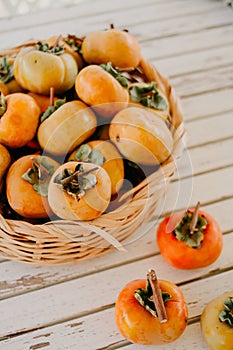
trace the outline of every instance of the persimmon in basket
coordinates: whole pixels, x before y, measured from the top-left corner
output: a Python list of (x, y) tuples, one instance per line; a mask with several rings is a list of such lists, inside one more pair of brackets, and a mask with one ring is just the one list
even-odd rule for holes
[(130, 68), (132, 69), (138, 66), (141, 58), (141, 53), (140, 46), (136, 38), (126, 31), (122, 30), (115, 29), (112, 24), (110, 29), (102, 31), (98, 31), (91, 33), (85, 37), (82, 46), (82, 53), (85, 60), (87, 62), (90, 64), (100, 64), (110, 62), (116, 67), (121, 68)]
[(21, 93), (14, 93), (6, 96), (7, 97), (1, 96), (0, 107), (0, 142), (5, 145), (11, 148), (19, 148), (24, 146), (31, 140), (32, 140), (36, 133), (39, 121), (39, 117), (41, 112), (39, 107), (35, 99), (27, 94)]
[(14, 211), (23, 217), (35, 219), (42, 218), (46, 218), (50, 216), (52, 212), (48, 204), (48, 186), (51, 176), (59, 165), (56, 161), (49, 157), (37, 155), (27, 155), (19, 158), (9, 168), (6, 179), (6, 193), (9, 204)]
[(49, 95), (51, 86), (53, 86), (56, 93), (63, 93), (72, 88), (78, 71), (77, 62), (71, 54), (64, 52), (63, 46), (59, 46), (59, 39), (56, 44), (52, 46), (44, 42), (39, 42), (32, 46), (22, 48), (15, 58), (14, 65), (14, 75), (16, 80), (24, 89), (41, 94)]
[(104, 140), (94, 140), (82, 145), (72, 152), (68, 159), (69, 160), (81, 161), (90, 162), (102, 166), (108, 174), (110, 178), (111, 182), (111, 195), (117, 194), (123, 184), (124, 174), (124, 163), (122, 158), (116, 147), (108, 140), (102, 141)]
[(102, 167), (92, 163), (71, 161), (61, 165), (55, 172), (52, 177), (49, 185), (48, 194), (49, 205), (50, 205), (53, 211), (58, 217), (69, 220), (91, 220), (101, 215), (109, 205), (111, 196), (111, 181), (106, 171)]

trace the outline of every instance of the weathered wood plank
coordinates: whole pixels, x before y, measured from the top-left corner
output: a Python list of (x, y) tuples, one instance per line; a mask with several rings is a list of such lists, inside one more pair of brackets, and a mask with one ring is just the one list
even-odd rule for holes
[(229, 66), (225, 67), (222, 67), (207, 71), (189, 74), (183, 76), (175, 77), (170, 79), (171, 83), (174, 87), (179, 95), (182, 97), (186, 97), (191, 95), (200, 94), (207, 92), (219, 90), (233, 87), (233, 66)]
[[(171, 18), (160, 21), (155, 21), (156, 13), (155, 7), (153, 20), (147, 22), (145, 27), (144, 20), (138, 22), (138, 16), (133, 17), (131, 8), (126, 11), (122, 10), (121, 14), (113, 12), (107, 12), (99, 19), (91, 15), (78, 19), (75, 17), (79, 12), (79, 7), (72, 8), (72, 18), (68, 18), (63, 14), (62, 18), (54, 22), (50, 21), (48, 15), (46, 15), (46, 22), (42, 25), (38, 23), (38, 18), (35, 22), (35, 15), (30, 15), (29, 24), (26, 26), (31, 29), (25, 31), (26, 27), (22, 27), (22, 19), (25, 18), (25, 23), (27, 21), (25, 16), (19, 19), (18, 25), (14, 26), (14, 31), (7, 31), (7, 21), (5, 24), (6, 31), (2, 31), (1, 36), (1, 48), (11, 47), (26, 41), (31, 38), (37, 38), (39, 39), (48, 37), (52, 35), (72, 33), (79, 35), (84, 35), (92, 31), (103, 29), (111, 23), (114, 22), (117, 27), (122, 28), (127, 27), (140, 41), (161, 39), (163, 37), (178, 35), (185, 33), (189, 33), (209, 28), (232, 24), (232, 19), (231, 12), (227, 9), (223, 7), (214, 11), (209, 11), (187, 16)], [(129, 18), (135, 18), (134, 24), (129, 24)], [(143, 7), (139, 14), (142, 19)], [(32, 26), (33, 20), (36, 25)], [(17, 29), (17, 36), (14, 34)], [(95, 12), (92, 8), (92, 14)]]
[[(186, 208), (195, 205), (199, 201), (204, 205), (229, 198), (233, 195), (233, 190), (232, 186), (230, 186), (233, 173), (233, 167), (228, 167), (221, 170), (212, 171), (212, 172), (197, 176), (193, 178), (186, 178), (179, 181), (173, 182), (169, 187), (168, 192), (164, 201), (160, 206), (163, 208), (162, 212), (172, 212), (178, 208)], [(161, 208), (156, 211), (159, 213)]]
[[(73, 319), (64, 323), (48, 327), (42, 330), (32, 332), (10, 339), (5, 340), (1, 342), (6, 350), (15, 350), (14, 346), (19, 346), (18, 349), (22, 346), (33, 349), (40, 344), (46, 344), (47, 348), (66, 349), (77, 349), (77, 344), (80, 349), (100, 349), (106, 347), (111, 344), (124, 340), (116, 328), (114, 316), (114, 308), (98, 312), (95, 314)], [(189, 310), (189, 317), (195, 317), (200, 315), (205, 306), (210, 300), (209, 289), (213, 298), (221, 294), (225, 290), (229, 290), (232, 288), (231, 281), (233, 277), (233, 271), (229, 271), (219, 275), (210, 277), (204, 280), (198, 281), (181, 286), (187, 302)], [(195, 324), (188, 326), (182, 336), (176, 342), (159, 348), (164, 349), (177, 349), (177, 347), (184, 349), (200, 349), (200, 345), (203, 345), (202, 349), (206, 349), (204, 342), (199, 329), (195, 337), (190, 336), (193, 329), (197, 330), (199, 326), (199, 322)], [(140, 349), (136, 345), (124, 347), (126, 350), (133, 349)], [(123, 285), (118, 284), (117, 291), (113, 293), (116, 297)], [(126, 278), (128, 283), (130, 279), (129, 274)], [(144, 278), (142, 275), (140, 278)]]
[(232, 148), (233, 150), (233, 138), (222, 141), (218, 141), (205, 145), (202, 147), (198, 147), (192, 148), (187, 151), (189, 155), (190, 159), (191, 167), (189, 167), (189, 160), (187, 159), (188, 155), (185, 158), (185, 154), (179, 163), (179, 177), (190, 176), (191, 174), (194, 176), (201, 173), (208, 172), (228, 166), (233, 165)]
[(212, 70), (215, 68), (231, 65), (233, 61), (233, 55), (232, 42), (230, 45), (206, 50), (202, 50), (201, 52), (190, 53), (178, 56), (171, 57), (166, 59), (166, 58), (161, 59), (151, 60), (152, 64), (156, 65), (157, 69), (162, 73), (168, 76), (173, 77), (199, 71), (204, 71)]
[(225, 27), (211, 28), (206, 30), (202, 30), (201, 33), (197, 32), (173, 36), (166, 38), (162, 38), (162, 40), (141, 41), (142, 52), (145, 57), (152, 60), (156, 62), (156, 60), (168, 57), (177, 57), (178, 55), (182, 55), (186, 52), (191, 52), (195, 53), (210, 48), (222, 47), (230, 45), (232, 42), (232, 35), (233, 25), (223, 26)]
[[(207, 144), (214, 141), (218, 140), (222, 140), (233, 137), (233, 124), (232, 111), (227, 113), (221, 114), (207, 118), (199, 120), (194, 120), (188, 123), (186, 123), (186, 127), (188, 135), (188, 147), (200, 147), (201, 144)], [(207, 152), (205, 156), (208, 156)]]
[[(146, 1), (142, 2), (138, 0), (135, 1), (131, 0), (125, 1), (121, 0), (117, 2), (107, 2), (104, 0), (99, 0), (88, 4), (82, 2), (77, 5), (65, 6), (61, 9), (59, 8), (55, 8), (51, 11), (47, 9), (40, 11), (30, 13), (19, 17), (16, 16), (4, 19), (5, 18), (0, 19), (1, 23), (0, 32), (8, 31), (13, 31), (18, 28), (18, 26), (26, 28), (44, 24), (53, 23), (64, 22), (64, 18), (68, 21), (81, 20), (85, 22), (91, 15), (93, 21), (96, 21), (104, 23), (107, 19), (105, 18), (118, 20), (121, 18), (120, 26), (125, 22), (129, 25), (141, 22), (141, 15), (143, 10), (147, 18), (147, 22), (157, 20), (163, 20), (168, 18), (184, 16), (197, 13), (208, 12), (219, 10), (223, 8), (222, 4), (218, 2), (204, 2), (200, 0), (196, 0), (196, 6), (192, 6), (192, 0), (175, 0), (163, 2), (164, 1)], [(21, 22), (23, 18), (23, 23)]]
[(182, 98), (182, 104), (184, 112), (184, 120), (186, 121), (200, 118), (212, 115), (216, 115), (231, 111), (233, 108), (233, 88), (226, 89), (215, 91), (209, 92), (194, 96), (187, 97)]

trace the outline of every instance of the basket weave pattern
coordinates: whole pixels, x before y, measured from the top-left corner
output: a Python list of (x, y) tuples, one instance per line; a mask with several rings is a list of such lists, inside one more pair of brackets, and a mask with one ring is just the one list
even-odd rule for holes
[(124, 249), (124, 245), (135, 233), (142, 225), (152, 219), (154, 213), (161, 199), (165, 194), (169, 183), (175, 170), (175, 161), (181, 154), (184, 144), (184, 129), (182, 112), (179, 100), (176, 95), (174, 90), (167, 79), (163, 76), (146, 60), (142, 59), (141, 64), (141, 68), (145, 75), (148, 81), (156, 81), (158, 87), (168, 99), (170, 106), (171, 121), (174, 128), (173, 136), (174, 140), (174, 146), (172, 156), (155, 172), (150, 175), (136, 187), (124, 194), (121, 199), (123, 204), (113, 211), (106, 213), (91, 221), (87, 222), (59, 220), (55, 221), (51, 221), (40, 225), (36, 225), (23, 221), (6, 219), (0, 215), (0, 254), (7, 258), (29, 263), (44, 265), (70, 263), (98, 256), (114, 249)]

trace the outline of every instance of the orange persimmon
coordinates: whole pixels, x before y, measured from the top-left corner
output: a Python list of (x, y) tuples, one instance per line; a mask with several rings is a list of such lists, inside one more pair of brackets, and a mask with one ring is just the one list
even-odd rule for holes
[(115, 114), (122, 109), (127, 107), (129, 100), (129, 93), (111, 74), (106, 71), (101, 67), (97, 65), (89, 65), (81, 70), (76, 77), (75, 86), (76, 91), (80, 99), (93, 108), (102, 117), (107, 118), (111, 118)]
[(57, 169), (52, 177), (49, 185), (48, 194), (49, 203), (54, 213), (61, 218), (69, 220), (91, 220), (101, 215), (105, 211), (109, 204), (111, 195), (111, 184), (110, 179), (106, 171), (101, 167), (95, 164), (82, 162), (70, 161), (62, 165)]
[(132, 342), (144, 345), (156, 345), (168, 343), (175, 341), (182, 334), (185, 329), (187, 324), (188, 314), (187, 306), (182, 292), (179, 287), (170, 281), (162, 280), (157, 280), (154, 270), (148, 272), (147, 280), (143, 279), (134, 280), (128, 283), (121, 291), (118, 296), (115, 306), (115, 318), (117, 327), (123, 336)]
[(120, 154), (115, 146), (109, 141), (98, 140), (94, 140), (80, 146), (69, 156), (69, 160), (84, 161), (91, 162), (100, 165), (105, 169), (109, 176), (111, 181), (111, 191), (112, 195), (117, 193), (120, 189), (123, 183), (124, 175), (124, 165), (123, 160)]
[(36, 155), (26, 155), (16, 160), (9, 168), (6, 179), (6, 193), (9, 204), (13, 210), (23, 217), (32, 218), (46, 218), (53, 213), (52, 212), (48, 204), (47, 193), (48, 184), (53, 173), (59, 165), (56, 161), (49, 157)]
[(11, 161), (11, 156), (9, 152), (6, 147), (1, 144), (0, 145), (0, 193), (1, 191), (4, 183), (3, 179), (5, 178), (5, 174), (7, 170), (10, 165)]
[(22, 93), (14, 93), (8, 95), (4, 98), (3, 98), (1, 103), (2, 109), (0, 120), (0, 142), (5, 145), (11, 148), (17, 148), (21, 147), (25, 145), (31, 140), (32, 140), (36, 132), (39, 121), (39, 117), (41, 112), (39, 107), (37, 103), (34, 98), (26, 94)]
[(137, 67), (140, 61), (141, 57), (141, 53), (140, 46), (136, 38), (132, 35), (126, 31), (112, 28), (111, 29), (93, 32), (87, 35), (84, 39), (82, 46), (82, 53), (85, 60), (90, 64), (98, 64), (110, 62), (116, 67), (121, 68), (133, 68)]
[[(223, 242), (221, 230), (216, 220), (207, 213), (205, 211), (199, 210), (199, 202), (195, 208), (196, 217), (195, 224), (193, 220), (194, 214), (194, 209), (187, 210), (186, 213), (176, 213), (163, 219), (157, 230), (157, 243), (162, 256), (164, 257), (166, 261), (176, 268), (185, 269), (191, 269), (204, 267), (213, 263), (219, 256), (222, 250)], [(194, 224), (192, 228), (192, 223)]]

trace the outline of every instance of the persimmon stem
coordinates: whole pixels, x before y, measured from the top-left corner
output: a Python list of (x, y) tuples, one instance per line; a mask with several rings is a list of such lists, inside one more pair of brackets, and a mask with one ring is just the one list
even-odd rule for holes
[(190, 234), (193, 234), (196, 227), (197, 222), (198, 218), (198, 213), (200, 206), (200, 202), (198, 201), (195, 208), (193, 215), (192, 220), (190, 224)]
[(71, 182), (72, 180), (76, 179), (79, 174), (82, 175), (80, 176), (86, 175), (92, 172), (93, 171), (98, 170), (98, 167), (94, 167), (94, 168), (88, 170), (84, 172), (79, 173), (81, 172), (78, 170), (76, 171), (71, 175), (61, 180), (61, 184), (64, 186)]
[(50, 106), (54, 106), (54, 87), (50, 87)]
[(160, 289), (158, 281), (156, 274), (154, 270), (149, 270), (147, 277), (150, 283), (152, 289), (153, 295), (154, 296), (152, 296), (155, 307), (160, 323), (164, 323), (168, 321), (167, 315), (164, 303), (162, 297), (161, 289)]
[(49, 174), (49, 170), (47, 169), (40, 163), (34, 158), (32, 157), (31, 159), (34, 165), (38, 168), (39, 172), (39, 177), (43, 176), (41, 175), (43, 174), (47, 175)]

